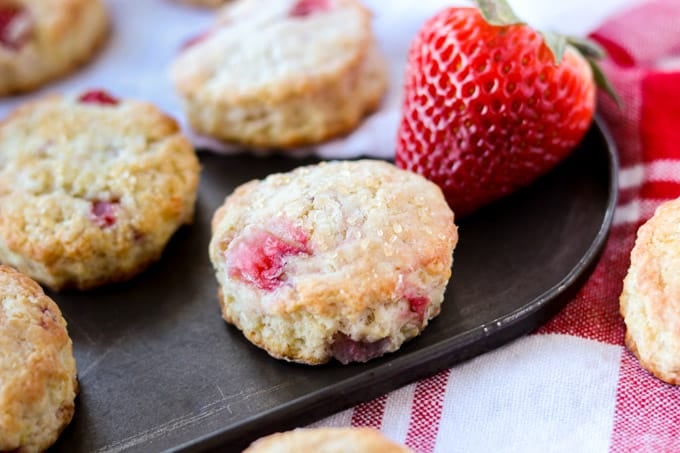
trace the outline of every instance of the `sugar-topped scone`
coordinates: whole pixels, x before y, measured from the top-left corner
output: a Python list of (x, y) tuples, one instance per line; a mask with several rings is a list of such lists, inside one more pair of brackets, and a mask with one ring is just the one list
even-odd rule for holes
[(635, 245), (631, 253), (630, 267), (626, 276), (620, 300), (621, 313), (624, 318), (626, 326), (626, 345), (638, 358), (642, 367), (664, 381), (680, 386), (680, 272), (680, 198), (665, 203), (658, 207), (652, 218), (639, 228)]
[(150, 104), (129, 100), (118, 100), (101, 91), (91, 91), (78, 96), (53, 96), (24, 105), (11, 114), (0, 126), (0, 262), (11, 265), (55, 290), (67, 287), (88, 288), (132, 277), (158, 258), (172, 234), (182, 225), (192, 222), (199, 175), (199, 164), (192, 146), (180, 132), (177, 123)]
[(109, 30), (109, 26), (106, 9), (102, 0), (1, 0), (0, 5), (0, 96), (34, 89), (55, 78), (67, 74), (92, 58), (104, 42)]
[(457, 231), (452, 213), (437, 186), (418, 175), (398, 169), (388, 162), (364, 160), (352, 162), (332, 162), (299, 168), (289, 173), (271, 175), (265, 179), (252, 181), (237, 188), (214, 215), (210, 254), (220, 288), (220, 297), (224, 319), (240, 329), (249, 340), (277, 358), (308, 364), (320, 364), (335, 358), (343, 363), (362, 362), (396, 350), (407, 340), (418, 335), (439, 312), (446, 286), (451, 275), (452, 253), (457, 241)]
[(349, 131), (359, 124), (363, 116), (377, 107), (386, 88), (386, 65), (378, 51), (371, 27), (371, 14), (356, 0), (237, 0), (221, 9), (219, 24), (201, 36), (190, 41), (176, 59), (171, 67), (171, 78), (181, 98), (191, 126), (198, 132), (224, 141), (265, 148), (286, 148), (317, 143)]
[(40, 286), (28, 277), (6, 266), (0, 266), (0, 451), (37, 452), (46, 450), (56, 439), (72, 418), (74, 413), (74, 400), (77, 392), (76, 365), (72, 349), (72, 343), (66, 329), (66, 323), (57, 305), (45, 294)]
[(370, 428), (307, 428), (269, 435), (256, 441), (242, 453), (408, 453), (412, 450), (389, 440), (378, 431)]

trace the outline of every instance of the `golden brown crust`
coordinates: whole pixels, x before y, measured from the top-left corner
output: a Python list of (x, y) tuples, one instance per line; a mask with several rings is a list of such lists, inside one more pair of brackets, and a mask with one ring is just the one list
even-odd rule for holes
[(0, 348), (3, 352), (0, 356), (0, 451), (17, 450), (27, 452), (44, 450), (52, 444), (72, 418), (74, 411), (74, 401), (77, 390), (76, 371), (71, 342), (66, 329), (66, 324), (56, 304), (45, 294), (38, 284), (26, 276), (6, 266), (0, 266)]
[(244, 453), (412, 453), (412, 450), (393, 442), (385, 437), (377, 430), (370, 428), (307, 428), (269, 435), (254, 442)]
[[(223, 42), (232, 40), (230, 23), (218, 28), (204, 40), (185, 50), (175, 61), (171, 70), (176, 89), (183, 95), (195, 97), (197, 101), (227, 104), (240, 104), (255, 100), (264, 105), (275, 104), (317, 91), (325, 87), (332, 86), (353, 69), (359, 67), (372, 47), (371, 13), (356, 0), (334, 0), (346, 8), (350, 8), (357, 24), (351, 31), (355, 34), (349, 43), (344, 43), (346, 47), (338, 49), (340, 55), (333, 57), (331, 63), (325, 63), (323, 54), (315, 56), (320, 61), (313, 61), (320, 67), (305, 73), (294, 70), (277, 79), (258, 81), (242, 80), (239, 74), (230, 75), (230, 82), (236, 81), (228, 86), (205, 89), (207, 83), (212, 81), (216, 74), (216, 70), (225, 71), (214, 58), (221, 53)], [(239, 8), (243, 3), (251, 3), (260, 9), (266, 0), (238, 0), (226, 7), (226, 11)], [(258, 28), (262, 26), (260, 20), (251, 25), (256, 28), (250, 31), (253, 40), (257, 39)], [(283, 30), (289, 33), (295, 33), (300, 26), (297, 21)], [(229, 22), (239, 20), (250, 21), (249, 17), (222, 15), (229, 18)], [(286, 17), (273, 17), (263, 21), (268, 25), (279, 20), (286, 21)], [(236, 38), (241, 41), (243, 30), (236, 29)], [(305, 30), (309, 33), (308, 28), (315, 25), (305, 25)], [(284, 1), (288, 4), (295, 3), (289, 0)], [(272, 45), (268, 40), (263, 44)], [(290, 64), (286, 60), (280, 64)], [(271, 39), (282, 37), (275, 35)]]
[(677, 271), (680, 267), (680, 198), (663, 204), (657, 209), (653, 217), (640, 227), (632, 253), (630, 267), (624, 281), (623, 290), (620, 299), (620, 310), (626, 324), (626, 345), (638, 359), (642, 367), (663, 381), (676, 385), (680, 383), (680, 278)]
[[(75, 99), (52, 96), (23, 105), (0, 124), (0, 159), (4, 164), (0, 171), (0, 260), (13, 265), (54, 289), (73, 287), (84, 289), (130, 278), (159, 258), (168, 239), (180, 225), (192, 222), (200, 166), (191, 145), (180, 132), (177, 123), (149, 104), (125, 100), (116, 106), (103, 106), (78, 103)], [(101, 226), (93, 216), (93, 205), (100, 202), (114, 203), (116, 211), (112, 224)]]
[(635, 341), (629, 332), (626, 332), (625, 337), (625, 344), (627, 348), (638, 360), (643, 368), (657, 378), (671, 385), (680, 385), (680, 376), (674, 372), (670, 373), (661, 369), (662, 368), (656, 366), (654, 362), (650, 361), (646, 361), (643, 359), (638, 351)]
[[(189, 48), (176, 59), (171, 70), (171, 78), (181, 97), (191, 125), (199, 132), (219, 139), (255, 147), (287, 149), (321, 142), (346, 133), (356, 127), (363, 117), (377, 108), (387, 86), (386, 64), (379, 53), (371, 29), (371, 13), (355, 0), (333, 0), (334, 10), (304, 20), (288, 18), (285, 14), (292, 1), (283, 2), (275, 8), (261, 8), (260, 1), (242, 0), (226, 7), (221, 14), (221, 20), (227, 24), (219, 27), (203, 41)], [(249, 40), (248, 53), (238, 58), (242, 38)], [(295, 36), (308, 36), (316, 34), (317, 39), (295, 40)], [(272, 47), (284, 57), (271, 60)]]
[(14, 0), (15, 3), (27, 9), (33, 22), (33, 35), (29, 43), (17, 50), (0, 49), (0, 97), (34, 90), (45, 84), (68, 74), (92, 60), (106, 42), (110, 31), (106, 10), (101, 0), (24, 0)]
[(285, 342), (268, 342), (259, 330), (250, 328), (242, 324), (239, 316), (232, 316), (232, 311), (228, 309), (231, 301), (225, 299), (222, 289), (218, 289), (218, 299), (220, 302), (221, 311), (223, 319), (228, 323), (239, 329), (248, 340), (254, 345), (266, 351), (271, 357), (282, 360), (291, 361), (307, 365), (319, 365), (329, 361), (330, 357), (321, 357), (317, 354), (306, 354), (292, 347), (291, 343)]

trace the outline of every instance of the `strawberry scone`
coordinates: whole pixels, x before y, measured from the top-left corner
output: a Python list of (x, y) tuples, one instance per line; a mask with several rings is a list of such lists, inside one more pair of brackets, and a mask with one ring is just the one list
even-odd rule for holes
[(634, 248), (631, 253), (630, 267), (624, 281), (622, 293), (620, 297), (620, 310), (626, 325), (625, 341), (627, 346), (639, 360), (642, 367), (663, 381), (680, 386), (680, 304), (680, 277), (678, 273), (680, 266), (680, 198), (665, 203), (658, 207), (652, 218), (639, 228)]
[(46, 295), (38, 284), (26, 276), (6, 266), (0, 266), (0, 452), (36, 452), (43, 451), (53, 444), (61, 432), (72, 419), (74, 412), (74, 401), (78, 387), (76, 376), (76, 365), (72, 348), (72, 342), (67, 332), (66, 323), (57, 305)]
[(417, 336), (439, 312), (446, 286), (451, 274), (452, 254), (457, 242), (457, 231), (453, 216), (439, 188), (419, 175), (401, 170), (388, 162), (364, 160), (351, 162), (332, 162), (299, 168), (290, 173), (276, 174), (241, 185), (214, 214), (210, 254), (220, 288), (220, 298), (224, 320), (239, 328), (249, 340), (277, 358), (308, 364), (322, 364), (334, 358), (343, 363), (363, 362), (396, 350), (407, 340)]
[(130, 278), (159, 258), (168, 240), (179, 227), (192, 221), (199, 177), (199, 164), (191, 144), (180, 132), (177, 123), (150, 104), (128, 100), (119, 100), (102, 91), (90, 91), (77, 96), (53, 96), (24, 105), (11, 114), (0, 126), (0, 262), (11, 265), (55, 290), (71, 286), (83, 289)]
[(199, 133), (225, 141), (254, 147), (282, 149), (317, 143), (349, 131), (359, 124), (363, 116), (377, 107), (386, 88), (386, 65), (378, 51), (371, 27), (371, 14), (356, 0), (239, 0), (222, 8), (218, 24), (202, 35), (189, 41), (174, 62), (171, 69), (171, 79), (182, 100), (191, 126)]
[(67, 74), (91, 59), (104, 42), (109, 30), (107, 12), (102, 0), (2, 0), (0, 4), (0, 96), (32, 90), (55, 78)]
[(247, 449), (242, 453), (412, 453), (411, 449), (395, 443), (387, 438), (379, 431), (373, 428), (304, 428), (270, 435), (257, 440)]

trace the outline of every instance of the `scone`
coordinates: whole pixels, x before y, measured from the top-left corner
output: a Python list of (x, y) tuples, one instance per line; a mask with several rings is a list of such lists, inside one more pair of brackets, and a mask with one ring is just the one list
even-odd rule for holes
[(256, 441), (242, 453), (408, 453), (413, 451), (389, 440), (378, 431), (370, 428), (318, 428), (314, 429), (298, 429), (282, 433), (271, 434)]
[(275, 148), (282, 149), (317, 143), (352, 130), (367, 113), (377, 108), (386, 88), (386, 65), (378, 51), (371, 27), (371, 14), (356, 0), (238, 0), (221, 10), (219, 24), (202, 36), (191, 41), (177, 57), (171, 68), (171, 78), (181, 98), (191, 126), (199, 133), (225, 141), (260, 148)]
[(0, 126), (0, 263), (9, 264), (55, 290), (71, 287), (83, 289), (130, 278), (159, 258), (168, 240), (179, 227), (192, 221), (199, 176), (199, 164), (192, 146), (180, 132), (177, 123), (150, 104), (127, 100), (118, 100), (101, 91), (91, 91), (78, 96), (53, 96), (24, 105), (11, 114)]
[(620, 299), (620, 309), (626, 325), (626, 345), (637, 357), (644, 368), (663, 381), (676, 385), (680, 383), (680, 199), (664, 203), (658, 207), (653, 217), (640, 227), (634, 248), (631, 253), (630, 267), (624, 281), (623, 289)]
[(66, 74), (91, 59), (105, 40), (109, 30), (107, 13), (102, 0), (0, 0), (0, 96), (31, 90), (40, 86), (53, 79)]
[(417, 336), (439, 312), (446, 285), (451, 275), (452, 253), (457, 241), (457, 231), (452, 213), (437, 186), (418, 175), (398, 169), (388, 162), (365, 160), (350, 162), (334, 162), (299, 168), (290, 173), (269, 175), (266, 179), (252, 181), (237, 188), (214, 214), (210, 254), (220, 289), (223, 319), (239, 328), (250, 341), (274, 357), (307, 364), (320, 364), (335, 358), (343, 363), (363, 362), (396, 350), (407, 340)]
[(29, 278), (6, 266), (0, 266), (0, 451), (37, 452), (47, 449), (71, 420), (74, 412), (74, 400), (77, 392), (76, 365), (65, 322), (57, 305), (45, 294), (40, 286)]

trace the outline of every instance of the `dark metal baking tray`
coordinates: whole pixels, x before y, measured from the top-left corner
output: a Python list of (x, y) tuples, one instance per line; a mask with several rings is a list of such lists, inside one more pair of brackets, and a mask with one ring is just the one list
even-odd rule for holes
[(207, 253), (212, 212), (235, 187), (245, 181), (313, 162), (274, 157), (201, 155), (203, 170), (195, 223), (179, 231), (168, 246), (160, 262), (130, 282), (87, 292), (70, 292), (52, 295), (64, 312), (74, 344), (81, 387), (74, 420), (53, 449), (59, 452), (197, 450), (219, 447), (221, 451), (238, 451), (253, 439), (273, 431), (303, 425), (389, 391), (494, 348), (540, 326), (578, 291), (594, 264), (605, 242), (616, 201), (617, 162), (614, 146), (598, 120), (578, 149), (552, 172), (529, 187), (461, 221), (452, 278), (441, 313), (421, 335), (394, 353), (366, 364), (344, 366), (334, 363), (317, 367), (302, 366), (272, 359), (222, 321), (216, 296), (217, 288)]

